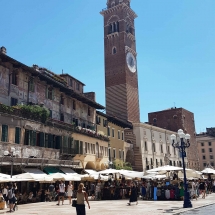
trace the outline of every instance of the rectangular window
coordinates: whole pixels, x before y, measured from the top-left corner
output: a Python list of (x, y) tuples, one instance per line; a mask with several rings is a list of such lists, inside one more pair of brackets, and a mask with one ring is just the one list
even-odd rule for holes
[(60, 114), (60, 121), (64, 122), (64, 114)]
[(208, 142), (208, 146), (211, 146), (211, 142)]
[(207, 165), (205, 162), (204, 164), (203, 164), (205, 168)]
[(85, 142), (85, 153), (87, 153), (87, 142)]
[(205, 153), (205, 149), (202, 149), (202, 153)]
[(161, 145), (161, 153), (163, 153), (163, 145)]
[(103, 127), (107, 127), (107, 120), (103, 119)]
[(113, 149), (113, 157), (115, 160), (116, 156), (116, 151), (117, 150)]
[(118, 129), (118, 139), (120, 139), (120, 131)]
[(108, 127), (108, 136), (110, 136), (110, 127)]
[(153, 167), (153, 159), (151, 157), (151, 164)]
[(12, 84), (14, 85), (18, 85), (17, 80), (17, 76), (18, 76), (17, 72), (13, 72), (12, 75)]
[(124, 142), (124, 132), (122, 132), (122, 139)]
[(78, 90), (79, 92), (80, 88), (80, 84), (78, 83), (76, 83), (76, 90)]
[(73, 81), (70, 77), (70, 87), (73, 87)]
[(73, 110), (76, 110), (76, 102), (77, 101), (73, 100)]
[(112, 129), (112, 137), (116, 136), (115, 135), (114, 129)]
[(153, 152), (156, 152), (156, 147), (154, 142), (153, 145)]
[(122, 151), (122, 159), (124, 162), (124, 151)]
[(210, 159), (213, 159), (213, 155), (210, 155)]
[(201, 146), (204, 146), (204, 143), (202, 141)]
[(35, 79), (31, 78), (29, 80), (29, 90), (30, 92), (34, 92), (35, 91), (34, 80)]
[(212, 152), (212, 148), (209, 148), (209, 152)]
[[(45, 134), (45, 147), (48, 148), (48, 134)], [(64, 145), (65, 138), (63, 138), (63, 143)]]
[(52, 110), (49, 109), (49, 117), (52, 118)]
[(53, 88), (52, 87), (48, 87), (47, 90), (47, 98), (51, 100), (53, 100)]
[(119, 150), (119, 159), (121, 159), (121, 150)]
[(204, 156), (203, 154), (203, 160), (207, 159), (206, 158), (205, 154)]
[(21, 128), (17, 127), (15, 129), (15, 143), (20, 144), (21, 134)]
[(211, 162), (211, 166), (214, 166), (214, 162)]
[(88, 116), (91, 116), (91, 110), (89, 106), (88, 109)]
[(61, 94), (60, 99), (60, 104), (63, 105), (64, 105), (64, 98), (63, 94)]
[(14, 98), (11, 97), (11, 106), (16, 106), (18, 102), (18, 99)]
[(145, 145), (145, 151), (148, 151), (147, 144), (146, 140), (144, 143)]
[(2, 134), (1, 141), (4, 142), (8, 142), (8, 126), (6, 125), (2, 125)]
[(160, 160), (160, 165), (162, 166), (163, 165), (162, 160), (161, 158)]
[(108, 152), (109, 160), (111, 160), (111, 149), (109, 147)]

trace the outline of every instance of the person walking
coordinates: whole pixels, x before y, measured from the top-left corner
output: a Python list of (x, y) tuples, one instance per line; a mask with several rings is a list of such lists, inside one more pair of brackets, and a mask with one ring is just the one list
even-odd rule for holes
[(77, 199), (76, 210), (77, 215), (86, 215), (84, 200), (87, 202), (88, 206), (89, 210), (90, 208), (90, 206), (88, 201), (88, 197), (87, 193), (83, 190), (84, 188), (84, 184), (82, 183), (80, 183), (78, 187), (77, 195)]
[(58, 201), (57, 205), (59, 206), (60, 204), (60, 200), (62, 197), (62, 206), (64, 202), (65, 189), (65, 185), (61, 179), (61, 184), (60, 182), (59, 187)]
[(73, 186), (71, 181), (70, 181), (67, 187), (67, 191), (69, 202), (69, 204), (71, 204), (71, 200), (73, 195)]
[(126, 203), (130, 206), (132, 202), (136, 202), (136, 206), (138, 204), (137, 195), (137, 191), (136, 187), (134, 183), (132, 183), (131, 186), (130, 190), (129, 193), (130, 191), (130, 196), (129, 203)]
[(7, 212), (14, 212), (13, 207), (14, 209), (15, 200), (15, 196), (13, 187), (12, 182), (9, 186), (8, 190), (8, 194), (9, 206), (10, 210)]

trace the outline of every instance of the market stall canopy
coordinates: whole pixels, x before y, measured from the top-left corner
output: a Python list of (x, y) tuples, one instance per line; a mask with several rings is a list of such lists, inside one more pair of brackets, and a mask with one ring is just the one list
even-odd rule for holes
[(183, 169), (182, 167), (178, 167), (167, 165), (165, 166), (163, 166), (146, 171), (149, 173), (152, 172), (156, 172), (167, 171), (165, 172), (174, 171), (179, 171)]
[(54, 181), (58, 180), (71, 181), (81, 181), (81, 177), (70, 174), (68, 175), (61, 173), (54, 173), (49, 176), (52, 177)]
[(3, 178), (10, 178), (10, 175), (5, 174), (1, 173), (0, 172), (0, 177)]
[(119, 170), (119, 173), (127, 177), (132, 178), (143, 178), (144, 174), (144, 172), (133, 171), (129, 170)]
[[(196, 171), (192, 169), (186, 169), (186, 177), (189, 178), (194, 178), (192, 179), (196, 178), (194, 179), (199, 178), (200, 178), (202, 174), (201, 172)], [(183, 172), (179, 172), (178, 175), (179, 178), (183, 178), (184, 174), (183, 176)]]
[(21, 173), (23, 174), (14, 175), (13, 178), (16, 179), (22, 180), (35, 181), (43, 177), (45, 177), (43, 176), (47, 174), (41, 174), (27, 173)]
[(120, 173), (120, 170), (112, 169), (108, 169), (98, 172), (100, 174), (113, 174)]
[(149, 174), (142, 177), (145, 179), (163, 179), (167, 177), (166, 175), (157, 175), (153, 174)]
[(202, 171), (201, 172), (201, 173), (206, 174), (215, 174), (215, 170), (210, 168), (206, 168)]

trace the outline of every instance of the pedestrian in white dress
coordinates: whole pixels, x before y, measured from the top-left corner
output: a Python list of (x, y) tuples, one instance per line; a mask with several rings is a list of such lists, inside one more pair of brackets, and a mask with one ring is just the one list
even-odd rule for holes
[(67, 190), (69, 202), (70, 205), (71, 203), (71, 199), (73, 195), (73, 186), (71, 180), (68, 185)]

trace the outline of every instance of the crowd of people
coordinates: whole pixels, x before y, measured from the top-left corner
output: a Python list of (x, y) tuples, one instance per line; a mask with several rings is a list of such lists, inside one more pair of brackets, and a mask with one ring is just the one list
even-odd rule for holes
[[(109, 200), (128, 199), (128, 205), (131, 205), (132, 201), (138, 203), (138, 199), (147, 200), (183, 200), (184, 196), (184, 185), (183, 181), (177, 178), (173, 180), (163, 179), (165, 180), (135, 180), (131, 181), (124, 178), (117, 180), (111, 177), (108, 181), (102, 181), (98, 180), (94, 182), (85, 182), (79, 186), (78, 182), (71, 182), (57, 181), (56, 183), (46, 184), (33, 183), (33, 186), (29, 186), (29, 192), (25, 191), (21, 193), (16, 183), (1, 184), (0, 200), (6, 202), (10, 212), (14, 212), (16, 204), (22, 204), (38, 202), (57, 201), (57, 205), (64, 204), (64, 200), (65, 198), (69, 200), (69, 204), (72, 205), (72, 199), (78, 198), (82, 205), (83, 201), (83, 198), (89, 200)], [(209, 177), (207, 180), (200, 179), (196, 180), (188, 180), (188, 189), (191, 199), (197, 199), (199, 197), (205, 198), (209, 194), (215, 191), (215, 180)], [(80, 197), (81, 189), (84, 194)], [(80, 205), (79, 210), (84, 209)]]

